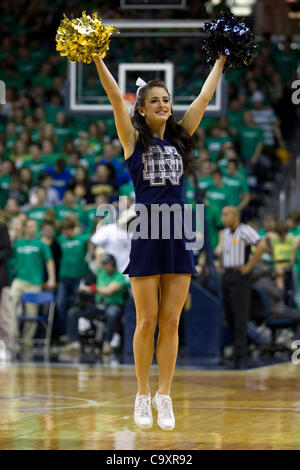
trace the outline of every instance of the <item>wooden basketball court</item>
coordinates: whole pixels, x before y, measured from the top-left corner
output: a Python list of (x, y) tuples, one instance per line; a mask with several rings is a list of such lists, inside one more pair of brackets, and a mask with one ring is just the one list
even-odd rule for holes
[[(118, 366), (112, 369), (101, 366), (92, 367), (82, 364), (27, 364), (1, 365), (0, 374), (0, 450), (28, 449), (41, 450), (91, 450), (96, 449), (121, 450), (150, 449), (154, 450), (199, 449), (300, 449), (300, 381), (299, 366), (290, 363), (243, 371), (198, 370), (190, 368), (176, 368), (172, 391), (172, 395), (176, 425), (174, 431), (162, 431), (156, 423), (156, 413), (153, 409), (154, 422), (152, 430), (140, 430), (133, 421), (133, 406), (137, 387), (135, 374), (133, 366)], [(158, 375), (157, 367), (153, 366), (151, 376), (151, 394), (155, 394)]]

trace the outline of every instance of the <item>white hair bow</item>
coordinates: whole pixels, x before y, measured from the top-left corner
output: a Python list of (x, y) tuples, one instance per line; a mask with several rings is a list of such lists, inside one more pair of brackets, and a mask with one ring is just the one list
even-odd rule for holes
[(136, 81), (136, 85), (139, 87), (136, 93), (136, 96), (137, 98), (140, 91), (143, 87), (147, 85), (147, 84), (144, 80), (139, 77), (138, 78)]

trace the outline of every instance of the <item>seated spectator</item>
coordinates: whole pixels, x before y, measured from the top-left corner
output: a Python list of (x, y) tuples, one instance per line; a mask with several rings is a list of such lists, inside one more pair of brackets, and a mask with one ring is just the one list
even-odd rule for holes
[(66, 332), (67, 312), (70, 307), (77, 292), (81, 278), (85, 276), (87, 267), (85, 259), (87, 252), (87, 245), (89, 238), (89, 234), (79, 233), (77, 231), (78, 227), (73, 220), (67, 217), (62, 220), (60, 227), (61, 229), (61, 234), (57, 239), (60, 246), (62, 254), (60, 263), (59, 278), (56, 301), (60, 324), (60, 336), (64, 337)]
[(117, 189), (117, 185), (115, 181), (115, 174), (114, 167), (110, 164), (100, 164), (96, 167), (96, 172), (94, 176), (91, 180), (91, 188), (90, 186), (91, 195), (95, 197), (97, 194), (105, 192), (111, 197), (116, 194)]
[(296, 210), (289, 212), (286, 222), (289, 227), (289, 231), (288, 233), (293, 235), (294, 237), (298, 237), (300, 234), (300, 212), (299, 210)]
[(278, 288), (284, 290), (286, 286), (286, 275), (292, 268), (293, 255), (294, 237), (290, 234), (288, 234), (288, 225), (284, 222), (278, 222), (276, 226), (274, 238), (273, 236), (272, 241), (272, 252), (274, 260), (274, 267), (275, 281)]
[(52, 177), (52, 187), (57, 190), (60, 200), (62, 200), (66, 189), (68, 184), (72, 177), (70, 171), (66, 169), (66, 161), (60, 157), (55, 163), (53, 167), (46, 167), (45, 171)]
[(264, 215), (263, 222), (263, 227), (258, 230), (258, 234), (262, 237), (266, 237), (268, 236), (271, 238), (275, 235), (276, 225), (278, 221), (277, 216), (273, 213), (268, 213)]
[(17, 169), (20, 169), (25, 161), (30, 159), (30, 156), (27, 150), (26, 144), (21, 140), (19, 138), (14, 144), (11, 152), (10, 159), (14, 162)]
[[(75, 171), (72, 178), (68, 183), (68, 184), (67, 188), (73, 190), (76, 184), (83, 184), (87, 186), (89, 189), (89, 184), (87, 172), (85, 167), (82, 165), (77, 164), (75, 168)], [(70, 157), (71, 159), (73, 155), (77, 155), (77, 152), (73, 152)]]
[[(58, 191), (52, 187), (52, 176), (45, 172), (43, 172), (39, 175), (38, 180), (38, 187), (41, 187), (45, 189), (46, 193), (46, 199), (45, 204), (48, 208), (52, 208), (59, 203), (60, 200)], [(30, 195), (30, 204), (34, 204), (38, 201), (37, 200), (35, 193), (36, 193), (37, 187), (35, 187), (31, 190)]]
[(99, 267), (96, 280), (96, 285), (88, 286), (81, 286), (80, 292), (95, 293), (95, 305), (83, 309), (77, 306), (72, 307), (68, 312), (68, 323), (67, 328), (69, 344), (60, 351), (66, 353), (79, 352), (81, 347), (79, 342), (78, 321), (80, 317), (93, 318), (103, 311), (99, 307), (104, 306), (105, 322), (105, 335), (102, 350), (102, 354), (109, 354), (113, 351), (110, 344), (118, 321), (122, 314), (125, 301), (125, 297), (128, 285), (123, 275), (117, 270), (115, 258), (111, 254), (106, 254), (101, 257), (101, 264)]
[[(72, 151), (66, 160), (67, 164), (67, 168), (70, 172), (72, 176), (72, 180), (69, 181), (71, 181), (73, 180), (77, 169), (80, 164), (80, 153), (77, 151)], [(86, 169), (83, 166), (84, 170)]]
[(22, 185), (19, 173), (16, 173), (11, 176), (11, 180), (9, 189), (8, 194), (8, 199), (12, 199), (16, 200), (17, 204), (21, 207), (28, 203), (29, 201), (29, 191), (26, 191), (22, 189)]
[[(262, 289), (267, 296), (270, 303), (270, 311), (271, 317), (268, 319), (278, 318), (287, 318), (296, 320), (296, 327), (294, 339), (299, 341), (300, 337), (300, 309), (287, 306), (284, 300), (284, 291), (277, 286), (276, 281), (273, 280), (271, 275), (272, 273), (270, 268), (264, 263), (260, 262), (254, 267), (251, 275), (254, 282), (254, 285)], [(262, 320), (266, 322), (269, 320), (265, 318)], [(292, 349), (290, 341), (288, 347)]]
[(21, 213), (21, 209), (18, 203), (15, 199), (8, 199), (5, 205), (4, 210), (6, 217), (7, 215), (8, 220), (12, 217), (14, 217), (20, 214)]
[[(53, 259), (49, 247), (38, 238), (36, 237), (37, 233), (37, 224), (35, 220), (31, 219), (27, 219), (24, 228), (24, 238), (19, 239), (14, 242), (13, 247), (12, 255), (16, 276), (12, 283), (10, 293), (11, 301), (10, 306), (11, 316), (13, 323), (13, 337), (17, 339), (18, 335), (17, 308), (21, 294), (28, 292), (41, 292), (44, 279), (44, 266), (46, 265), (48, 280), (46, 284), (46, 288), (52, 290), (55, 286), (55, 269)], [(31, 346), (36, 330), (36, 322), (26, 322), (24, 326), (23, 337), (24, 341), (27, 345)], [(27, 303), (25, 307), (26, 316), (33, 317), (37, 316), (37, 306), (33, 304)]]
[(21, 168), (19, 172), (21, 184), (21, 190), (28, 194), (33, 186), (33, 176), (31, 170), (28, 168), (25, 167)]

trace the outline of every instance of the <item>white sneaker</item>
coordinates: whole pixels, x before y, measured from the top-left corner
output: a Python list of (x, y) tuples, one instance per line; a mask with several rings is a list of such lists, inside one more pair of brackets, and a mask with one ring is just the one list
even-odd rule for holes
[(134, 420), (137, 425), (138, 426), (142, 428), (151, 428), (153, 424), (153, 421), (151, 405), (151, 395), (139, 395), (139, 393), (137, 393), (135, 401), (134, 414)]
[(167, 395), (160, 395), (157, 391), (152, 401), (153, 406), (158, 412), (158, 416), (157, 423), (162, 429), (166, 430), (170, 430), (174, 429), (175, 425), (175, 418), (173, 412), (171, 396)]

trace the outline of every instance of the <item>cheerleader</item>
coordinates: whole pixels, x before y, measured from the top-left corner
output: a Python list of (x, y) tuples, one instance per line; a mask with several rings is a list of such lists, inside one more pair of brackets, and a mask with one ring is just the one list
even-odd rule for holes
[[(147, 218), (151, 227), (151, 204), (166, 204), (170, 206), (176, 202), (182, 209), (185, 203), (184, 194), (184, 176), (191, 172), (193, 148), (192, 136), (197, 129), (204, 113), (216, 89), (226, 58), (220, 54), (207, 78), (199, 95), (189, 107), (182, 119), (178, 123), (173, 114), (169, 93), (163, 81), (152, 80), (147, 83), (138, 80), (139, 88), (132, 118), (129, 113), (118, 85), (100, 56), (93, 56), (101, 83), (112, 105), (117, 132), (124, 151), (125, 162), (131, 175), (135, 191), (137, 204), (142, 204), (148, 208)], [(194, 264), (192, 250), (187, 250), (185, 235), (180, 239), (174, 237), (174, 224), (172, 220), (169, 239), (157, 239), (132, 239), (129, 265), (124, 272), (129, 274), (136, 311), (136, 326), (133, 342), (134, 359), (138, 388), (135, 401), (134, 412), (135, 423), (142, 428), (150, 428), (153, 423), (149, 380), (149, 375), (154, 353), (154, 333), (158, 323), (159, 331), (156, 350), (159, 373), (158, 389), (151, 401), (158, 414), (157, 424), (163, 429), (170, 430), (174, 429), (175, 421), (170, 393), (178, 350), (178, 327), (181, 313), (189, 290), (191, 275), (197, 273)]]

